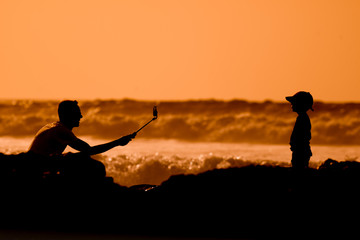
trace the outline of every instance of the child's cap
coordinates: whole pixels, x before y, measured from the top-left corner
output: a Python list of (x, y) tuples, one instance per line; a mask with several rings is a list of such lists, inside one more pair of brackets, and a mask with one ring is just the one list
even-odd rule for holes
[(302, 91), (300, 91), (295, 94), (296, 95), (286, 97), (286, 100), (293, 104), (293, 103), (302, 104), (307, 108), (312, 110), (313, 111), (314, 111), (312, 107), (313, 105), (313, 99), (312, 95), (308, 92)]

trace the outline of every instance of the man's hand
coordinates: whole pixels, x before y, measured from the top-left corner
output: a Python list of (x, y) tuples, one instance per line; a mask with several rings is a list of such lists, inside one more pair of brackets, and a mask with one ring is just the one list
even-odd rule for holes
[(136, 137), (137, 133), (138, 132), (135, 132), (129, 135), (127, 136), (129, 136), (133, 139)]
[(119, 144), (117, 145), (123, 146), (127, 145), (134, 137), (135, 139), (135, 137), (137, 133), (135, 131), (134, 133), (127, 135), (119, 139), (118, 142)]

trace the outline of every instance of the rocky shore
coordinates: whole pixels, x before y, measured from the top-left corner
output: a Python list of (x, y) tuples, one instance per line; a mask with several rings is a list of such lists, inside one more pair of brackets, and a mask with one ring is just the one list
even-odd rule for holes
[(323, 163), (319, 168), (298, 172), (289, 168), (251, 165), (246, 167), (214, 170), (195, 175), (181, 175), (173, 176), (159, 186), (141, 185), (128, 188), (116, 184), (108, 177), (94, 179), (85, 173), (72, 174), (66, 175), (63, 168), (59, 168), (58, 160), (42, 159), (30, 159), (28, 154), (10, 155), (0, 156), (0, 187), (1, 229), (109, 234), (120, 234), (142, 236), (187, 237), (252, 238), (282, 237), (291, 239), (311, 236), (317, 238), (338, 233), (343, 235), (357, 231), (360, 189), (360, 162), (339, 162), (330, 159)]

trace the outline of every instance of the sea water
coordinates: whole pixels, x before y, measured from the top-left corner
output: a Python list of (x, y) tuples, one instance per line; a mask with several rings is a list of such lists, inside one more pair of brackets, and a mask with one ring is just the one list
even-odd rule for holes
[[(247, 143), (258, 144), (288, 144), (291, 132), (297, 115), (292, 111), (289, 103), (281, 102), (250, 102), (242, 100), (224, 101), (209, 100), (195, 101), (158, 101), (114, 100), (94, 100), (92, 101), (79, 101), (83, 117), (79, 128), (74, 129), (75, 135), (89, 136), (100, 138), (115, 138), (135, 131), (152, 118), (152, 110), (154, 105), (158, 105), (159, 118), (141, 131), (140, 138), (159, 139), (171, 139), (196, 142)], [(314, 111), (308, 112), (312, 125), (312, 144), (327, 145), (360, 145), (360, 103), (329, 103), (315, 102)], [(0, 101), (0, 136), (26, 137), (33, 136), (45, 124), (58, 120), (57, 109), (59, 101), (8, 100), (10, 101)]]
[[(193, 142), (176, 140), (158, 139), (146, 139), (136, 138), (126, 146), (115, 148), (105, 153), (94, 156), (94, 158), (104, 163), (107, 171), (107, 175), (113, 177), (115, 182), (124, 186), (130, 186), (140, 184), (153, 184), (157, 185), (166, 180), (172, 175), (181, 174), (195, 174), (218, 168), (240, 167), (252, 164), (290, 166), (291, 152), (288, 145), (282, 144), (258, 144), (236, 143), (206, 142)], [(356, 160), (360, 155), (360, 146), (336, 146), (312, 145), (313, 155), (311, 159), (311, 167), (317, 167), (328, 158), (330, 158), (341, 161), (346, 160)], [(15, 137), (0, 137), (0, 152), (7, 154), (15, 154), (27, 151), (33, 137), (13, 138)], [(79, 136), (91, 145), (95, 145), (107, 142), (110, 139), (102, 139), (89, 136)], [(64, 152), (77, 152), (69, 147)]]
[[(125, 99), (121, 100), (78, 100), (83, 116), (79, 127), (73, 129), (75, 135), (93, 145), (104, 143), (134, 132), (151, 119), (153, 106), (157, 105), (160, 117), (141, 131), (134, 140), (124, 147), (119, 147), (93, 157), (105, 163), (108, 176), (112, 176), (115, 182), (125, 186), (140, 184), (159, 184), (175, 174), (195, 174), (213, 169), (245, 166), (251, 164), (267, 164), (285, 166), (290, 166), (291, 152), (288, 144), (297, 114), (292, 112), (289, 102), (252, 102), (243, 100), (222, 101), (218, 100), (166, 101), (141, 101)], [(308, 112), (312, 125), (312, 136), (311, 143), (313, 154), (309, 165), (316, 167), (329, 158), (340, 161), (347, 160), (356, 160), (360, 155), (360, 103), (331, 103), (315, 102), (313, 111)], [(27, 151), (36, 132), (44, 125), (58, 120), (57, 111), (59, 101), (11, 100), (0, 100), (0, 153), (11, 154)], [(74, 151), (70, 147), (65, 151)]]

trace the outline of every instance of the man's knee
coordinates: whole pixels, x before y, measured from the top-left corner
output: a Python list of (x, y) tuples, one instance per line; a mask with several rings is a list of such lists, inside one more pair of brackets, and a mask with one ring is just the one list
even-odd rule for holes
[(97, 160), (95, 160), (88, 156), (79, 155), (75, 154), (70, 154), (72, 155), (65, 156), (65, 158), (63, 162), (65, 170), (70, 174), (75, 174), (81, 176), (86, 176), (90, 178), (104, 178), (106, 175), (106, 170), (105, 165), (101, 162)]
[(93, 161), (92, 165), (93, 163), (93, 168), (94, 170), (92, 171), (96, 172), (96, 174), (100, 177), (105, 177), (106, 175), (106, 170), (105, 165), (101, 162), (97, 160), (91, 160)]

